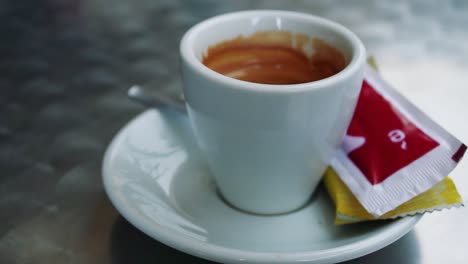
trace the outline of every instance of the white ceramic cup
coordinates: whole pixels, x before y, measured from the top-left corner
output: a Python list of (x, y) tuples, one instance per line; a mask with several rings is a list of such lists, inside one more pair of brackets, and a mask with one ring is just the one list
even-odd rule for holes
[[(208, 163), (220, 192), (229, 203), (245, 211), (262, 214), (273, 214), (289, 212), (303, 206), (316, 188), (330, 160), (339, 146), (351, 119), (363, 80), (363, 68), (365, 64), (365, 48), (357, 36), (341, 25), (319, 17), (301, 13), (269, 10), (259, 10), (225, 14), (208, 19), (192, 27), (183, 37), (180, 44), (181, 64), (185, 95), (189, 116), (197, 142)], [(208, 47), (225, 40), (232, 39), (240, 35), (249, 36), (257, 31), (283, 30), (319, 38), (339, 49), (347, 59), (346, 69), (328, 78), (308, 83), (285, 85), (273, 85), (245, 82), (222, 75), (204, 66), (201, 61)]]

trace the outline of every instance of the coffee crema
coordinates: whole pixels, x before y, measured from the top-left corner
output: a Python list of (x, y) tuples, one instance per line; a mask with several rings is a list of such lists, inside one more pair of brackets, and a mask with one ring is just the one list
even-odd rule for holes
[(331, 76), (346, 68), (346, 58), (338, 49), (318, 38), (311, 38), (304, 34), (296, 34), (286, 31), (260, 31), (248, 37), (241, 36), (210, 46), (202, 59), (202, 63), (209, 68), (221, 74), (237, 79), (250, 82), (266, 84), (297, 84), (320, 80)]

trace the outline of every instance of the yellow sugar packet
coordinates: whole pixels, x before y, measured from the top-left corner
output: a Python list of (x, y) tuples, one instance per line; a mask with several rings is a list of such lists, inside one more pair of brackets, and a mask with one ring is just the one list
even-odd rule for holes
[(390, 219), (429, 212), (443, 209), (463, 206), (462, 199), (453, 182), (448, 176), (427, 191), (422, 193), (381, 216), (376, 217), (369, 213), (365, 209), (343, 182), (333, 168), (329, 167), (325, 172), (323, 180), (329, 194), (335, 203), (336, 209), (335, 224), (340, 225), (372, 220), (379, 220)]

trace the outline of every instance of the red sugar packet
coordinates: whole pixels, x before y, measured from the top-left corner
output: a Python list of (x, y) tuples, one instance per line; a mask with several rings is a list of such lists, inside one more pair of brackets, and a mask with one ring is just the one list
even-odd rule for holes
[(422, 193), (428, 190), (447, 176), (455, 167), (466, 151), (466, 146), (436, 123), (384, 81), (371, 67), (367, 66), (365, 70), (364, 81), (356, 109), (341, 148), (331, 163), (332, 167), (337, 171), (341, 179), (368, 212), (375, 216), (380, 216)]

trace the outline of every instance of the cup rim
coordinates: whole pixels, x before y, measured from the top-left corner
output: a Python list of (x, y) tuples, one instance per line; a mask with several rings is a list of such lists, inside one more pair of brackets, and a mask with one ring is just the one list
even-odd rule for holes
[[(269, 10), (253, 10), (249, 11), (243, 11), (227, 13), (209, 18), (198, 23), (191, 27), (183, 36), (180, 42), (180, 55), (183, 62), (184, 62), (196, 72), (215, 82), (230, 86), (240, 90), (276, 93), (288, 93), (306, 91), (323, 88), (347, 79), (360, 70), (365, 61), (365, 48), (361, 40), (350, 30), (338, 23), (321, 17), (305, 13), (291, 11)], [(341, 35), (350, 43), (352, 50), (352, 58), (346, 67), (338, 73), (326, 78), (319, 80), (310, 82), (295, 84), (264, 84), (245, 81), (232, 78), (216, 72), (205, 66), (196, 56), (193, 47), (197, 35), (210, 26), (222, 21), (247, 18), (256, 16), (273, 16), (284, 17), (292, 19), (302, 20), (306, 23), (311, 23), (318, 24), (330, 30), (337, 32)]]

